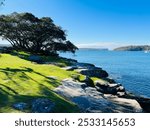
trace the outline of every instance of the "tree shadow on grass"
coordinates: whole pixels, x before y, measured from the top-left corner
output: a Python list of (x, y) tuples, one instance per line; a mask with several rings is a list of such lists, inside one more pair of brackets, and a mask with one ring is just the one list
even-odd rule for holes
[(1, 103), (0, 104), (0, 113), (3, 112), (3, 108), (2, 110), (1, 108), (6, 107), (7, 109), (7, 107), (12, 109), (13, 104), (21, 102), (27, 103), (28, 105), (28, 107), (21, 112), (32, 112), (32, 103), (34, 99), (43, 98), (47, 98), (54, 102), (55, 102), (55, 106), (52, 112), (54, 113), (58, 113), (73, 112), (79, 112), (78, 107), (74, 105), (68, 101), (59, 96), (54, 92), (50, 89), (46, 87), (42, 87), (44, 86), (40, 87), (41, 95), (42, 96), (36, 96), (24, 95), (16, 94), (18, 95), (11, 94), (4, 90), (5, 89), (0, 88), (0, 98), (1, 96), (0, 101)]
[[(62, 112), (71, 111), (73, 110), (73, 107), (70, 103), (59, 96), (54, 92), (50, 89), (52, 88), (48, 86), (51, 85), (55, 87), (60, 85), (60, 82), (56, 79), (54, 79), (50, 77), (48, 77), (38, 72), (37, 72), (30, 68), (24, 67), (20, 69), (16, 68), (0, 68), (0, 72), (5, 74), (6, 78), (7, 79), (11, 80), (14, 84), (20, 87), (23, 87), (18, 82), (14, 80), (14, 76), (19, 73), (19, 75), (18, 79), (22, 81), (29, 80), (30, 80), (36, 83), (38, 88), (40, 92), (39, 96), (36, 96), (36, 93), (35, 96), (25, 95), (19, 94), (19, 92), (15, 90), (10, 86), (7, 85), (7, 83), (5, 84), (0, 83), (0, 105), (1, 103), (0, 107), (8, 106), (12, 106), (14, 103), (19, 102), (26, 102), (30, 104), (32, 100), (41, 97), (45, 97), (50, 99), (56, 102), (56, 106), (58, 106), (55, 111), (56, 112)], [(35, 74), (39, 76), (42, 76), (43, 82), (41, 82), (32, 77), (27, 74), (26, 73), (26, 72)], [(65, 110), (60, 110), (64, 107), (65, 107), (68, 106), (68, 108)], [(72, 108), (72, 109), (69, 110), (69, 107), (72, 107)], [(44, 81), (47, 85), (43, 84)]]
[[(16, 94), (16, 95), (19, 94), (16, 91), (11, 88), (9, 86), (0, 83), (0, 86), (3, 86), (0, 88), (0, 90), (2, 90), (4, 92), (8, 94), (11, 94), (9, 93), (10, 92), (14, 94)], [(2, 87), (4, 87), (7, 91), (3, 90)], [(9, 91), (9, 92), (8, 91)]]
[(6, 69), (0, 68), (0, 72), (4, 73), (6, 75), (7, 79), (11, 80), (13, 83), (19, 86), (20, 86), (13, 78), (17, 73), (21, 74), (19, 75), (19, 79), (23, 81), (26, 80), (31, 80), (35, 82), (40, 85), (41, 85), (45, 86), (41, 83), (37, 81), (39, 80), (34, 79), (30, 76), (26, 74), (26, 72), (31, 73), (33, 73), (39, 76), (43, 77), (44, 81), (48, 83), (49, 84), (51, 84), (55, 87), (61, 84), (55, 79), (44, 75), (38, 72), (37, 72), (30, 68), (24, 67), (22, 67), (22, 69), (11, 68), (7, 67)]

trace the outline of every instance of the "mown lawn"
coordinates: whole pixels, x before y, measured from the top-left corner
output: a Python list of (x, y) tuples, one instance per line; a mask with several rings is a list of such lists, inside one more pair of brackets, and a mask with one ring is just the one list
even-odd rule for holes
[[(55, 112), (77, 112), (79, 111), (76, 105), (65, 99), (61, 97), (52, 91), (53, 89), (61, 84), (61, 80), (65, 79), (77, 74), (77, 72), (71, 71), (66, 71), (57, 66), (53, 65), (37, 64), (27, 60), (19, 58), (17, 55), (15, 56), (8, 54), (0, 54), (0, 112), (22, 112), (20, 111), (14, 110), (12, 106), (14, 103), (21, 102), (31, 103), (32, 100), (39, 97), (45, 97), (50, 99), (54, 101), (56, 104), (54, 111)], [(31, 112), (30, 107), (29, 109), (24, 112)], [(61, 61), (58, 60), (60, 64), (60, 62), (65, 63), (62, 59)], [(47, 60), (52, 60), (52, 58), (48, 58)], [(57, 59), (53, 59), (54, 62)], [(52, 77), (56, 77), (56, 79), (54, 78)]]

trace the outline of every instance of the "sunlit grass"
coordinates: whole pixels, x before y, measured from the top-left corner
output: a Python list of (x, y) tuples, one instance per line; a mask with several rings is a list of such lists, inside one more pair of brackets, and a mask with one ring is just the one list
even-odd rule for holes
[[(22, 59), (17, 56), (13, 56), (9, 54), (0, 54), (0, 112), (17, 112), (19, 111), (12, 109), (12, 105), (17, 102), (25, 102), (29, 103), (35, 98), (41, 97), (45, 97), (49, 98), (55, 102), (56, 104), (55, 112), (74, 112), (78, 111), (77, 107), (72, 103), (68, 101), (56, 94), (52, 91), (53, 89), (61, 84), (61, 80), (71, 77), (71, 75), (76, 75), (77, 73), (78, 72), (70, 71), (66, 71), (57, 66), (53, 65), (38, 64)], [(59, 61), (59, 63), (61, 63), (65, 64), (66, 61), (61, 61), (49, 58), (45, 60), (55, 61)], [(22, 54), (28, 56), (28, 54), (22, 52)], [(30, 109), (26, 111), (30, 113)]]

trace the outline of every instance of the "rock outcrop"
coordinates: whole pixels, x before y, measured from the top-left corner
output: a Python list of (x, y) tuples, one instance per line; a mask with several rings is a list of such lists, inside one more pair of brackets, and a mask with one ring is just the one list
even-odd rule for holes
[(143, 112), (147, 112), (150, 113), (150, 99), (149, 98), (139, 97), (135, 99), (137, 100), (137, 101), (143, 109), (145, 111)]
[(68, 71), (76, 70), (77, 71), (80, 73), (89, 77), (105, 78), (109, 77), (108, 76), (108, 73), (105, 71), (101, 69), (103, 68), (96, 67), (92, 64), (86, 63), (76, 63), (71, 66), (68, 66), (61, 69), (64, 69)]
[(84, 79), (79, 82), (82, 82), (86, 84), (86, 85), (91, 87), (95, 87), (95, 85), (93, 81), (90, 77), (86, 76), (85, 75), (85, 79)]
[(122, 94), (124, 93), (125, 95), (125, 89), (121, 84), (115, 83), (108, 83), (102, 84), (101, 82), (97, 81), (95, 81), (95, 83), (97, 90), (105, 94), (110, 94), (117, 95), (117, 94), (121, 96), (121, 95), (124, 96)]
[[(105, 94), (104, 97), (108, 100), (121, 106), (120, 110), (121, 112), (121, 108), (122, 110), (124, 112), (128, 112), (126, 111), (134, 112), (132, 111), (137, 112), (143, 112), (143, 110), (139, 103), (134, 99), (120, 98), (118, 96), (114, 96), (107, 94)], [(124, 108), (122, 106), (123, 106), (127, 109), (123, 110)], [(118, 111), (117, 109), (116, 112)]]
[(55, 103), (49, 99), (45, 98), (36, 98), (38, 99), (33, 99), (35, 100), (31, 101), (31, 103), (27, 103), (21, 102), (13, 104), (13, 105), (12, 107), (17, 110), (24, 111), (30, 108), (32, 109), (30, 110), (34, 113), (49, 113), (53, 112), (54, 106), (55, 108)]
[[(75, 70), (82, 74), (86, 76), (85, 80), (80, 81), (77, 77), (74, 77), (75, 81), (72, 80), (63, 80), (62, 85), (55, 89), (55, 93), (56, 92), (68, 99), (69, 99), (78, 105), (81, 110), (85, 112), (150, 112), (150, 99), (147, 99), (143, 97), (132, 95), (129, 94), (121, 84), (117, 83), (112, 79), (108, 78), (108, 73), (100, 68), (96, 67), (92, 64), (86, 63), (79, 63), (77, 62), (70, 66), (63, 68), (64, 69), (68, 71), (73, 70)], [(95, 77), (103, 79), (103, 80), (107, 82), (97, 81), (93, 83), (90, 77)], [(78, 80), (80, 82), (74, 82)]]
[(108, 77), (108, 73), (100, 68), (94, 67), (90, 69), (77, 69), (77, 71), (84, 75), (91, 77), (104, 78)]
[(124, 97), (128, 99), (133, 99), (137, 101), (143, 109), (143, 111), (147, 113), (148, 112), (149, 114), (150, 110), (150, 98), (147, 98), (140, 96), (135, 95), (130, 93), (126, 93), (126, 95)]
[(123, 112), (127, 112), (125, 113), (134, 112), (142, 112), (142, 109), (136, 100), (132, 99), (126, 99), (120, 98), (116, 96), (108, 95), (107, 96), (100, 92), (95, 88), (93, 87), (89, 87), (84, 83), (78, 82), (71, 79), (66, 79), (62, 81), (62, 85), (61, 85), (54, 90), (56, 93), (62, 96), (67, 99), (68, 99), (77, 104), (81, 111), (82, 112), (103, 112), (107, 113), (112, 112), (110, 113)]
[(53, 111), (55, 104), (55, 103), (50, 100), (46, 98), (39, 98), (32, 101), (32, 112), (35, 113), (48, 113), (53, 112)]
[(12, 104), (14, 105), (12, 107), (17, 110), (23, 111), (27, 109), (29, 106), (28, 104), (23, 102), (19, 102), (19, 103)]

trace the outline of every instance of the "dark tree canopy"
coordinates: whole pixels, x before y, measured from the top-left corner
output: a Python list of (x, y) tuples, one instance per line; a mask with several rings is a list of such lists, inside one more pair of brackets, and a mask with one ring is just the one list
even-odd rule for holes
[(16, 50), (22, 50), (31, 52), (35, 53), (50, 54), (55, 54), (59, 51), (65, 52), (68, 51), (75, 53), (75, 52), (78, 48), (73, 44), (69, 41), (67, 41), (65, 31), (60, 27), (54, 24), (52, 19), (48, 17), (44, 17), (40, 18), (34, 16), (33, 14), (29, 13), (13, 13), (9, 15), (0, 15), (0, 36), (4, 39), (8, 40), (11, 44)]
[(6, 0), (0, 0), (0, 6), (3, 5), (4, 5), (4, 1)]

